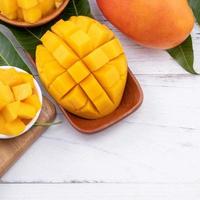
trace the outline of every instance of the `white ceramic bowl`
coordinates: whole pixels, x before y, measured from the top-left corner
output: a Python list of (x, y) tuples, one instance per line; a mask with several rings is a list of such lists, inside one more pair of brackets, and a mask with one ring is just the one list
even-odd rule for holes
[[(11, 136), (5, 135), (0, 133), (0, 139), (9, 139), (17, 137), (23, 134), (26, 132), (34, 125), (38, 118), (40, 114), (42, 107), (37, 113), (33, 119), (31, 120), (29, 124), (27, 124), (25, 130), (18, 135), (18, 136)], [(36, 88), (39, 98), (39, 99), (42, 105), (42, 93), (39, 85), (35, 79), (34, 80), (35, 88)], [(17, 71), (27, 73), (27, 72), (19, 68), (14, 67), (10, 66), (1, 66), (0, 68), (3, 69), (8, 69), (13, 68)]]

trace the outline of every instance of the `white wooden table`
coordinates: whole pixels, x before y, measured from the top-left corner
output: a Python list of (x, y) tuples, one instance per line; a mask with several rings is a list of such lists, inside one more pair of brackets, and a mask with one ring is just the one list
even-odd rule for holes
[[(110, 27), (121, 40), (126, 51), (130, 67), (141, 83), (145, 96), (143, 106), (135, 113), (116, 125), (98, 134), (90, 136), (80, 134), (76, 131), (66, 122), (59, 126), (52, 126), (27, 152), (16, 164), (0, 181), (0, 200), (51, 200), (55, 199), (64, 200), (175, 200), (200, 200), (200, 76), (193, 76), (187, 73), (171, 59), (167, 52), (147, 49), (137, 45), (119, 32), (104, 19), (97, 7), (95, 1), (90, 0), (96, 18)], [(193, 33), (197, 62), (200, 58), (200, 29), (196, 27)], [(65, 120), (60, 112), (57, 120)]]

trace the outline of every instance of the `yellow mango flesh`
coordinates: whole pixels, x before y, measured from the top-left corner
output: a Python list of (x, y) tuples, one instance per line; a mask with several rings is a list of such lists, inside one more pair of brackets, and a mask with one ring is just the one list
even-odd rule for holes
[(41, 39), (42, 45), (37, 46), (36, 55), (36, 62), (39, 74), (42, 81), (49, 92), (53, 96), (57, 102), (70, 112), (81, 117), (89, 119), (97, 119), (112, 113), (120, 104), (123, 94), (127, 77), (127, 63), (122, 46), (119, 41), (109, 29), (95, 20), (88, 17), (80, 16), (78, 17), (72, 17), (67, 21), (61, 20), (51, 27), (51, 31), (46, 32)]
[(41, 103), (35, 87), (33, 76), (29, 74), (22, 72), (17, 72), (14, 68), (8, 69), (0, 69), (0, 125), (0, 134), (10, 135), (12, 136), (16, 136), (22, 132), (25, 128), (28, 123), (34, 118), (36, 114), (41, 108)]
[(56, 9), (61, 6), (64, 0), (1, 0), (0, 7), (0, 13), (9, 19), (12, 20), (24, 21), (30, 23), (35, 23), (42, 19), (44, 17), (50, 14), (56, 10), (54, 9)]
[(32, 95), (32, 88), (30, 83), (25, 83), (23, 84), (22, 84), (12, 87), (12, 90), (14, 94), (15, 99), (21, 101), (26, 99)]
[(25, 130), (26, 127), (24, 123), (21, 119), (17, 118), (16, 120), (10, 122), (6, 122), (5, 125), (4, 130), (5, 128), (6, 133), (4, 133), (4, 134), (12, 136), (16, 136), (18, 135)]

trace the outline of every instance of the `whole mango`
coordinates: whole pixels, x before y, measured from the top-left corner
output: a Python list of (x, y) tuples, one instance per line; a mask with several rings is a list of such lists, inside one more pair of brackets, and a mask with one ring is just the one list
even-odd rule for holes
[(72, 17), (67, 21), (61, 20), (51, 27), (51, 31), (46, 32), (41, 39), (42, 45), (37, 46), (36, 55), (36, 63), (39, 74), (42, 81), (49, 92), (55, 99), (60, 104), (68, 111), (83, 118), (94, 119), (102, 117), (111, 113), (119, 106), (125, 86), (127, 77), (127, 62), (121, 45), (118, 39), (114, 36), (113, 32), (106, 27), (95, 20), (88, 17), (80, 16), (78, 17)]
[(111, 23), (117, 27), (123, 32), (139, 44), (150, 48), (167, 49), (172, 48), (178, 45), (184, 41), (189, 35), (194, 25), (194, 17), (191, 8), (189, 7), (188, 0), (97, 0), (99, 7), (105, 16)]

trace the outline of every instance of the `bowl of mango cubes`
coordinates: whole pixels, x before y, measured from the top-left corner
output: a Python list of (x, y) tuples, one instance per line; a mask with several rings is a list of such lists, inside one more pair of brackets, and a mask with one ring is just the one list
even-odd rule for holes
[(32, 75), (21, 69), (15, 67), (5, 66), (0, 66), (0, 92), (1, 90), (0, 97), (0, 139), (7, 139), (16, 137), (21, 135), (30, 129), (34, 125), (38, 118), (41, 110), (42, 104), (42, 93), (40, 88), (38, 84)]
[(1, 20), (12, 25), (18, 26), (21, 27), (34, 27), (42, 25), (50, 21), (58, 16), (65, 8), (69, 2), (69, 0), (1, 0), (0, 7), (0, 20)]

